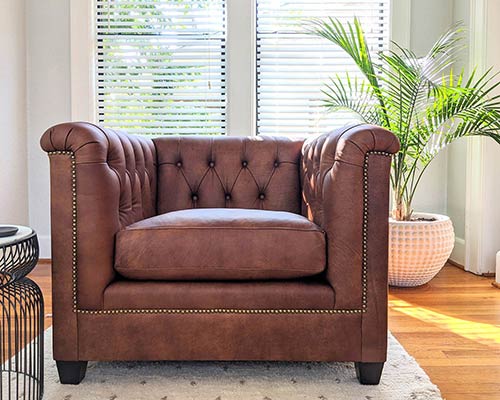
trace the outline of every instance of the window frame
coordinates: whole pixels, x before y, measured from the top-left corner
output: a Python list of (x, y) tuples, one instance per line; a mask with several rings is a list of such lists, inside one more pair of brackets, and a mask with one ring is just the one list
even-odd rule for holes
[[(226, 7), (227, 18), (226, 61), (227, 86), (226, 99), (226, 136), (257, 136), (257, 122), (256, 51), (256, 0), (227, 0)], [(93, 12), (95, 5), (95, 0), (71, 0), (70, 9), (70, 54), (71, 76), (71, 117), (73, 121), (82, 121), (97, 122), (97, 104), (95, 74), (95, 24)], [(410, 46), (410, 28), (411, 0), (391, 0), (390, 21), (390, 39), (395, 41), (404, 46)]]

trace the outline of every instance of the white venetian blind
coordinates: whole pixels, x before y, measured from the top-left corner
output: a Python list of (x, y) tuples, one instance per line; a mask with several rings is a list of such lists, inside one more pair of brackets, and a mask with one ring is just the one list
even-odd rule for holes
[(373, 55), (389, 46), (389, 18), (390, 0), (339, 1), (335, 0), (257, 0), (257, 130), (259, 134), (292, 135), (304, 135), (321, 133), (343, 125), (353, 120), (355, 116), (345, 113), (328, 114), (322, 106), (325, 95), (321, 92), (330, 77), (347, 72), (353, 77), (359, 74), (356, 67), (340, 49), (324, 39), (305, 34), (305, 27), (309, 19), (330, 17), (352, 22), (355, 16), (360, 19)]
[(225, 84), (225, 0), (96, 0), (95, 14), (96, 28), (96, 86), (99, 122), (105, 126), (139, 134), (225, 134), (226, 89)]

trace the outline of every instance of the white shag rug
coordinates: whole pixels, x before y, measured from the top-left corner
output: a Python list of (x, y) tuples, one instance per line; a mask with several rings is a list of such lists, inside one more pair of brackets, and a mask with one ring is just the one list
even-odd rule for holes
[(46, 353), (45, 360), (45, 392), (44, 399), (49, 400), (294, 400), (433, 400), (442, 399), (439, 390), (415, 361), (404, 349), (393, 336), (389, 335), (388, 360), (385, 365), (381, 381), (378, 386), (364, 386), (359, 384), (356, 378), (353, 363), (233, 362), (89, 362), (86, 378), (79, 386), (60, 385), (55, 364), (52, 358), (52, 337), (50, 329), (45, 332)]

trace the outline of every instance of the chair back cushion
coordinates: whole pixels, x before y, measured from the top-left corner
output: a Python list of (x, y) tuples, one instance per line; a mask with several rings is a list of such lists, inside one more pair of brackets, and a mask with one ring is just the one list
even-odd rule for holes
[(172, 136), (154, 139), (158, 161), (158, 189), (157, 204), (158, 214), (184, 209), (199, 208), (240, 208), (285, 211), (301, 214), (301, 196), (299, 167), (303, 140), (276, 137)]

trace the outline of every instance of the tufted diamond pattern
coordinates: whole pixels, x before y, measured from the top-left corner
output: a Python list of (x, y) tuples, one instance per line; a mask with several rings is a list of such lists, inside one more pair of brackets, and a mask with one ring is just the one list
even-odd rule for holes
[(193, 208), (245, 208), (286, 211), (300, 213), (301, 191), (300, 187), (299, 166), (303, 141), (274, 137), (241, 138), (235, 137), (185, 136), (181, 137), (163, 137), (154, 139), (158, 161), (158, 214), (177, 210)]
[[(88, 123), (64, 123), (51, 128), (44, 134), (41, 140), (41, 144), (44, 150), (49, 152), (58, 151), (72, 151), (76, 158), (77, 181), (82, 192), (84, 183), (88, 181), (90, 189), (105, 189), (114, 194), (108, 201), (118, 202), (117, 213), (117, 225), (122, 228), (135, 222), (156, 215), (156, 155), (153, 143), (149, 138), (130, 135), (101, 127)], [(115, 216), (108, 215), (107, 218), (111, 220)]]
[[(308, 139), (303, 145), (301, 163), (301, 183), (303, 194), (302, 214), (320, 226), (324, 227), (328, 225), (328, 214), (335, 210), (336, 202), (341, 200), (345, 203), (348, 210), (354, 210), (362, 207), (362, 187), (353, 185), (354, 181), (358, 183), (363, 181), (363, 169), (365, 162), (366, 154), (375, 151), (387, 153), (394, 153), (398, 151), (399, 143), (396, 137), (382, 128), (363, 124), (357, 124), (344, 127), (332, 132)], [(334, 193), (334, 188), (340, 189)]]

